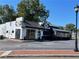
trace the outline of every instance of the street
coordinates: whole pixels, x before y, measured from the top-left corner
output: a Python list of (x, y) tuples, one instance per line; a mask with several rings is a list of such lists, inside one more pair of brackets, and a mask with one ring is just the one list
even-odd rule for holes
[[(34, 49), (38, 50), (36, 49), (41, 50), (39, 49), (44, 50), (74, 50), (75, 42), (75, 40), (69, 40), (55, 41), (46, 41), (42, 42), (34, 41), (30, 41), (20, 42), (8, 40), (1, 40), (0, 43), (0, 50), (8, 51), (9, 50), (34, 50), (32, 49), (36, 50)], [(79, 46), (79, 45), (78, 44), (78, 46)]]

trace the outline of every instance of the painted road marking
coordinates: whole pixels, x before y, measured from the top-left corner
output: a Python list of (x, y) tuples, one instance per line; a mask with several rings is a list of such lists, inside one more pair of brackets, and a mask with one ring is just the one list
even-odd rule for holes
[(0, 55), (0, 57), (7, 56), (13, 51), (6, 51)]

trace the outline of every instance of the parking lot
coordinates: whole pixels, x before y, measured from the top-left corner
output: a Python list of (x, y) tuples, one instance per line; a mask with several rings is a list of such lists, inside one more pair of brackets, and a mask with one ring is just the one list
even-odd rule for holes
[(45, 50), (49, 50), (47, 49), (52, 50), (74, 50), (75, 46), (74, 48), (75, 44), (75, 41), (73, 40), (68, 40), (54, 41), (45, 41), (41, 42), (37, 41), (27, 41), (23, 42), (15, 41), (8, 40), (4, 39), (6, 40), (0, 40), (0, 50), (31, 50), (35, 49), (33, 50), (37, 49), (40, 50), (38, 49)]

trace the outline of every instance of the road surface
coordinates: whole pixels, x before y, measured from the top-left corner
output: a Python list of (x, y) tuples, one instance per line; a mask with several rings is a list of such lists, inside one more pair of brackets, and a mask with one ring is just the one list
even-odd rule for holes
[[(42, 42), (34, 41), (30, 41), (20, 42), (7, 40), (0, 40), (0, 50), (5, 50), (3, 51), (12, 50), (36, 50), (34, 49), (38, 50), (42, 49), (40, 50), (74, 50), (75, 46), (75, 40), (70, 40), (56, 41), (46, 41)], [(78, 45), (79, 47), (79, 44)]]

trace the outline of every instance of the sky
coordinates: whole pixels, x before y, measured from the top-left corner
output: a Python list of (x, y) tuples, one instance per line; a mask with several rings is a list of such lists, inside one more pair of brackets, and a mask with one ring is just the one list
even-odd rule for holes
[[(77, 1), (79, 4), (79, 0), (41, 0), (39, 1), (45, 5), (47, 10), (49, 10), (49, 17), (50, 18), (46, 19), (54, 25), (59, 26), (65, 26), (67, 24), (71, 23), (75, 24), (75, 13), (74, 8), (76, 4)], [(0, 0), (0, 5), (4, 5), (7, 4), (12, 5), (15, 10), (17, 8), (17, 4), (21, 1), (19, 0)], [(79, 16), (78, 15), (78, 17), (79, 17)], [(79, 21), (78, 20), (78, 22), (79, 22)], [(78, 25), (78, 27), (79, 27), (79, 26)]]

